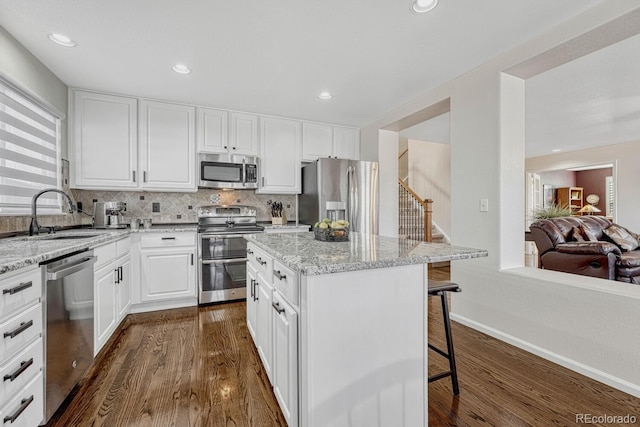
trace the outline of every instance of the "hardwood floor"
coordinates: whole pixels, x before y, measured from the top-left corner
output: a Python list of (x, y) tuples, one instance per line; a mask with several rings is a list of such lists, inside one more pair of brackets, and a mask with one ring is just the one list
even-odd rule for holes
[[(245, 302), (131, 315), (128, 326), (108, 343), (109, 348), (99, 356), (99, 362), (47, 425), (52, 426), (239, 426), (286, 426), (246, 327)], [(459, 397), (452, 396), (450, 379), (446, 378), (429, 385), (429, 426), (576, 426), (576, 414), (611, 415), (635, 415), (640, 425), (640, 400), (582, 376), (454, 322), (453, 327), (461, 393)], [(439, 301), (433, 297), (429, 302), (429, 338), (438, 345), (444, 346)], [(430, 374), (446, 369), (446, 361), (433, 352), (429, 353)], [(448, 268), (431, 270), (431, 278), (445, 280), (449, 277)]]

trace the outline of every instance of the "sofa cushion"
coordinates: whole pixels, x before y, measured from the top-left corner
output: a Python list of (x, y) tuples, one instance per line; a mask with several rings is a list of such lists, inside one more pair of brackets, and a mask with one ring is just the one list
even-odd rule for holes
[(584, 236), (585, 240), (588, 241), (594, 242), (599, 240), (595, 232), (590, 229), (589, 227), (585, 227), (584, 223), (583, 225), (580, 226), (581, 235)]
[(640, 267), (640, 251), (633, 251), (631, 252), (625, 252), (621, 254), (617, 261), (618, 268), (626, 270), (635, 269)]
[(571, 237), (573, 241), (581, 242), (585, 242), (585, 238), (583, 237), (581, 229), (578, 227), (573, 227)]
[(626, 229), (615, 224), (613, 224), (602, 232), (624, 251), (628, 252), (634, 250), (640, 246), (640, 242), (630, 233)]

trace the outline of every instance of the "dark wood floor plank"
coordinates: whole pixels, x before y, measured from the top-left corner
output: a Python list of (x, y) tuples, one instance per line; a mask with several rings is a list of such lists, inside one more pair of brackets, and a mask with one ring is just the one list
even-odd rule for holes
[[(88, 375), (47, 426), (163, 427), (168, 426), (278, 427), (286, 425), (246, 326), (246, 306), (244, 302), (233, 303), (130, 315), (127, 320), (128, 325), (108, 342)], [(461, 395), (452, 396), (450, 379), (444, 379), (429, 384), (428, 416), (430, 426), (474, 427), (479, 426), (574, 426), (576, 413), (634, 415), (640, 419), (640, 400), (464, 326), (453, 321), (452, 327), (456, 351)], [(441, 347), (445, 347), (439, 299), (429, 300), (429, 340)], [(447, 361), (430, 351), (428, 367), (430, 374), (447, 369)], [(438, 280), (449, 280), (449, 267), (430, 269), (430, 278)]]

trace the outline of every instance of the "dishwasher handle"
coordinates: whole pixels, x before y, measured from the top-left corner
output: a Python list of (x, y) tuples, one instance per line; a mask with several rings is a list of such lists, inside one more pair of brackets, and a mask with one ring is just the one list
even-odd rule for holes
[(96, 263), (98, 257), (94, 256), (89, 256), (82, 261), (78, 263), (68, 266), (70, 265), (65, 264), (64, 267), (56, 270), (47, 271), (47, 280), (57, 280), (68, 276), (82, 270), (87, 268), (92, 265)]

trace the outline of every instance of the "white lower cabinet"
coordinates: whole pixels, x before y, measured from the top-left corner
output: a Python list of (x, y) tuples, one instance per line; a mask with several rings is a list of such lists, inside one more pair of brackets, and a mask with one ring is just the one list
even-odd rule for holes
[(256, 286), (257, 312), (257, 333), (256, 346), (269, 380), (273, 382), (273, 372), (272, 368), (273, 352), (272, 346), (273, 340), (272, 333), (273, 329), (272, 324), (272, 310), (271, 306), (273, 291), (273, 286), (268, 282), (258, 272)]
[(289, 426), (297, 427), (299, 422), (298, 330), (299, 314), (297, 303), (297, 293), (298, 279), (296, 274), (280, 264), (250, 242), (247, 246), (248, 261), (247, 266), (247, 325), (267, 375), (271, 383), (278, 403)]
[(250, 334), (254, 341), (256, 340), (257, 302), (255, 295), (256, 269), (249, 263), (247, 263), (246, 268), (247, 269), (246, 278), (247, 288), (246, 292), (247, 298), (246, 297), (247, 316), (247, 326)]
[(117, 327), (127, 314), (131, 303), (131, 275), (130, 271), (131, 259), (131, 240), (129, 236), (116, 242), (99, 247), (94, 250), (97, 260), (94, 269), (94, 293), (95, 297), (94, 314), (94, 355), (96, 355), (115, 331)]
[(141, 302), (168, 301), (184, 298), (197, 298), (196, 279), (196, 240), (195, 233), (187, 232), (179, 232), (175, 233), (151, 233), (141, 236), (140, 263), (140, 293)]
[(43, 333), (42, 276), (41, 269), (37, 267), (29, 267), (14, 272), (10, 272), (0, 275), (0, 338), (0, 357), (0, 378), (4, 378), (0, 385), (0, 419), (6, 425), (32, 427), (40, 424), (44, 416), (44, 388), (42, 371), (44, 356)]
[(273, 295), (272, 313), (273, 325), (273, 368), (272, 383), (275, 396), (280, 406), (284, 416), (289, 426), (294, 427), (298, 425), (298, 314), (291, 305), (287, 303), (277, 290)]

